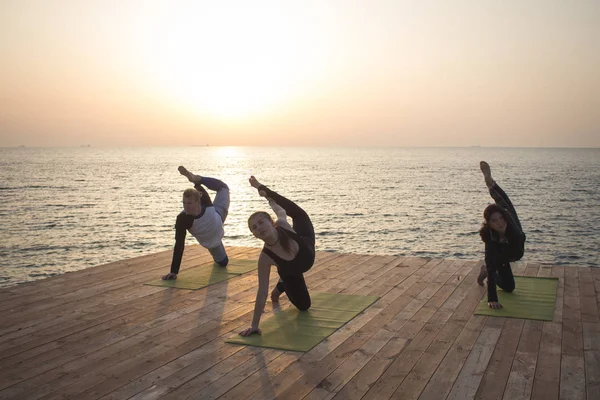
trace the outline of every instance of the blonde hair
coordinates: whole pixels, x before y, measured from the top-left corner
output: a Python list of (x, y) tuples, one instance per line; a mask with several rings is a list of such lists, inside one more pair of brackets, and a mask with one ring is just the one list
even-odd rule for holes
[(201, 200), (202, 195), (201, 194), (198, 190), (191, 188), (187, 188), (183, 193), (183, 197), (188, 198), (192, 198), (197, 202), (199, 203)]

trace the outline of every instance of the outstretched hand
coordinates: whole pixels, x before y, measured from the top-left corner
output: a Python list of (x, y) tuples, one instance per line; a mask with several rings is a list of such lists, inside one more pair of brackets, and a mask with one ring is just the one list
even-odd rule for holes
[[(257, 189), (263, 185), (253, 176), (251, 176), (249, 180), (249, 182), (251, 185), (253, 187)], [(267, 197), (265, 192), (263, 191), (259, 191), (259, 195), (266, 198)]]
[(250, 336), (251, 334), (256, 333), (260, 335), (262, 334), (261, 330), (259, 328), (255, 328), (251, 327), (239, 333), (242, 336), (247, 337), (245, 336)]
[(168, 274), (162, 277), (161, 279), (164, 280), (176, 280), (177, 278), (177, 274), (173, 273), (168, 273)]

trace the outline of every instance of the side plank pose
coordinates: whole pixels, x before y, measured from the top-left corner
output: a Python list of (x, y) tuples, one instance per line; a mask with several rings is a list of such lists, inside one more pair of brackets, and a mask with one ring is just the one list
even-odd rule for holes
[[(188, 178), (190, 182), (194, 183), (194, 188), (186, 189), (183, 193), (183, 210), (177, 217), (175, 227), (175, 242), (170, 272), (161, 279), (166, 280), (172, 280), (177, 278), (183, 255), (187, 231), (196, 238), (200, 245), (208, 249), (215, 262), (224, 268), (229, 262), (222, 240), (224, 233), (223, 224), (227, 216), (230, 203), (229, 188), (225, 183), (217, 179), (195, 175), (181, 165), (178, 169), (181, 174)], [(202, 185), (205, 185), (208, 189), (216, 191), (214, 203)]]
[[(265, 306), (268, 295), (271, 266), (276, 265), (280, 279), (270, 296), (273, 303), (278, 303), (280, 295), (285, 292), (291, 303), (301, 311), (307, 311), (311, 305), (311, 299), (303, 275), (307, 271), (313, 266), (315, 258), (315, 235), (312, 223), (306, 212), (293, 202), (262, 185), (253, 175), (249, 180), (252, 187), (256, 188), (261, 196), (266, 198), (278, 218), (275, 223), (267, 212), (261, 211), (253, 213), (248, 220), (249, 228), (253, 235), (264, 242), (263, 248), (258, 261), (258, 272), (259, 284), (251, 327), (241, 332), (240, 336), (248, 336), (254, 333), (262, 334), (259, 328), (259, 322)], [(286, 216), (292, 217), (293, 225), (289, 226)]]
[(523, 257), (526, 237), (523, 231), (515, 209), (507, 195), (492, 178), (490, 167), (485, 161), (480, 161), (480, 167), (491, 196), (496, 204), (491, 204), (486, 207), (483, 214), (484, 220), (479, 232), (482, 240), (485, 244), (485, 262), (477, 279), (478, 284), (483, 285), (486, 276), (488, 281), (488, 306), (493, 309), (498, 309), (503, 307), (498, 301), (496, 285), (506, 292), (512, 292), (516, 286), (510, 263), (519, 260)]

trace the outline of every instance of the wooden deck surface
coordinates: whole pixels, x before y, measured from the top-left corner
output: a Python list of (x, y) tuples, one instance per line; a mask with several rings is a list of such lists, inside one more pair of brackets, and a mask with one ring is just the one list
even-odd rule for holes
[[(226, 344), (224, 339), (250, 325), (257, 284), (256, 271), (195, 291), (142, 285), (168, 271), (172, 253), (168, 251), (100, 266), (0, 290), (0, 308), (4, 316), (0, 322), (0, 399), (226, 399), (528, 399), (600, 399), (600, 268), (555, 267), (518, 263), (514, 266), (516, 275), (559, 277), (559, 284), (554, 321), (548, 322), (472, 315), (485, 290), (476, 284), (479, 263), (475, 261), (327, 253), (318, 253), (316, 265), (305, 275), (310, 290), (380, 296), (379, 300), (310, 351), (303, 353)], [(211, 262), (209, 254), (199, 246), (187, 246), (182, 269)], [(230, 257), (258, 257), (259, 248), (229, 248)], [(282, 308), (290, 306), (282, 296)], [(273, 312), (269, 301), (265, 312)], [(272, 272), (272, 286), (277, 276)]]

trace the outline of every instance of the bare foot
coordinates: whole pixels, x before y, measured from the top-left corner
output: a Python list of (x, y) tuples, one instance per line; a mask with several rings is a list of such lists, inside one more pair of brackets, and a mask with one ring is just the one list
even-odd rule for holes
[(250, 183), (252, 187), (257, 188), (261, 186), (260, 182), (253, 176), (252, 175), (249, 179), (249, 183)]
[(271, 299), (272, 303), (279, 303), (279, 297), (281, 296), (282, 292), (281, 292), (276, 288), (275, 287), (271, 293)]
[(199, 183), (201, 179), (201, 176), (197, 175), (195, 175), (182, 166), (178, 166), (178, 171), (184, 176), (192, 183)]
[(484, 161), (480, 161), (480, 168), (484, 176), (484, 178), (485, 182), (488, 187), (492, 187), (493, 186), (495, 182), (492, 177), (491, 175), (491, 171), (490, 167), (488, 163)]
[[(257, 189), (263, 185), (253, 176), (251, 176), (249, 180), (251, 186)], [(263, 190), (259, 191), (259, 196), (267, 198), (267, 196), (265, 191), (264, 192)]]

